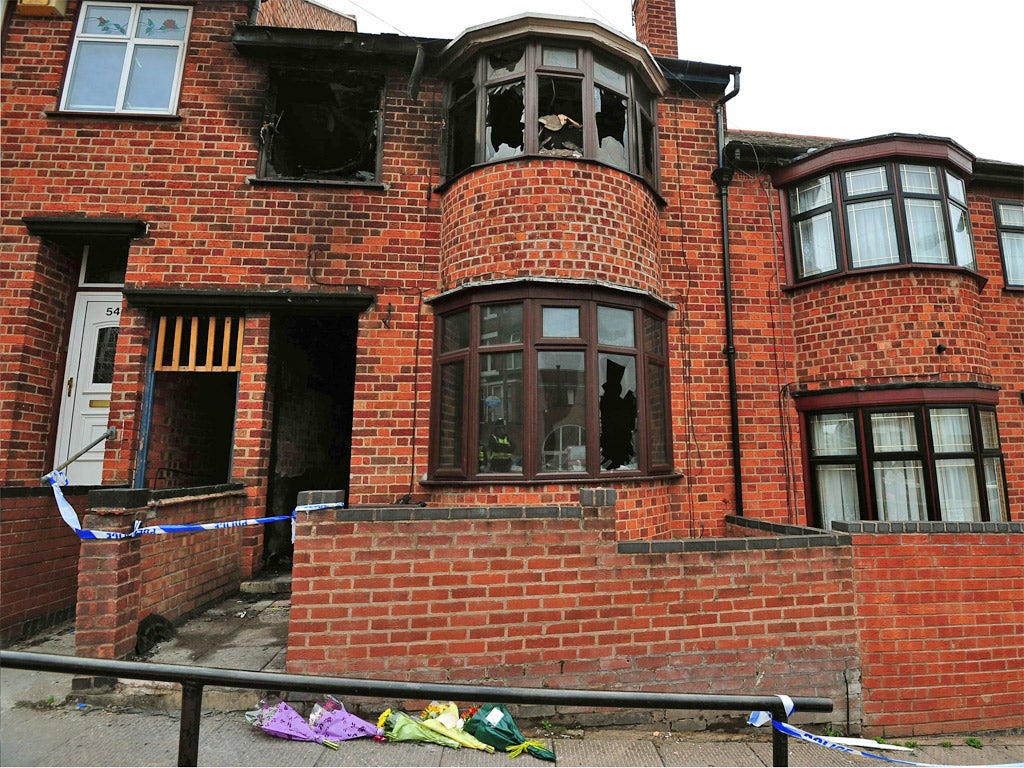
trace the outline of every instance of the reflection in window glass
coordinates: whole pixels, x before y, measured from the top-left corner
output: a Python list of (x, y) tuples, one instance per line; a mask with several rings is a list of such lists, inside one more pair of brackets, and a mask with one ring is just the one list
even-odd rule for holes
[(831, 204), (832, 198), (831, 177), (825, 176), (799, 185), (790, 192), (790, 198), (791, 214), (796, 215), (806, 212), (823, 205)]
[(1000, 522), (1006, 522), (1006, 517), (1005, 513), (1006, 503), (1003, 480), (1002, 463), (1000, 459), (996, 457), (984, 458), (983, 466), (989, 515), (989, 521)]
[(577, 49), (573, 48), (563, 48), (551, 46), (544, 46), (542, 54), (542, 62), (544, 66), (548, 66), (577, 69)]
[(580, 334), (580, 310), (575, 307), (542, 307), (542, 335), (547, 338), (578, 338)]
[(517, 303), (501, 305), (489, 305), (482, 307), (480, 319), (480, 335), (479, 342), (481, 346), (488, 346), (518, 343), (522, 341), (523, 311), (522, 304)]
[(949, 211), (953, 235), (955, 261), (957, 265), (971, 269), (976, 268), (973, 246), (973, 241), (969, 219), (967, 212), (956, 205), (949, 203)]
[(158, 111), (168, 109), (170, 100), (176, 77), (175, 65), (178, 53), (177, 49), (157, 46), (145, 46), (134, 49), (124, 105), (125, 109)]
[(637, 468), (636, 429), (637, 399), (636, 394), (636, 360), (631, 356), (599, 354), (598, 358), (601, 393), (599, 403), (600, 425), (600, 462), (602, 471)]
[(437, 395), (439, 411), (438, 466), (442, 469), (458, 469), (462, 468), (463, 456), (464, 409), (463, 401), (465, 382), (465, 365), (461, 360), (453, 363), (442, 365), (440, 371), (440, 389)]
[(647, 369), (647, 390), (650, 398), (648, 408), (647, 426), (650, 431), (650, 462), (655, 465), (661, 465), (669, 463), (669, 429), (667, 408), (668, 398), (667, 371), (665, 366), (652, 362), (648, 362)]
[(585, 356), (583, 352), (565, 351), (544, 351), (537, 354), (539, 394), (537, 415), (539, 427), (537, 432), (540, 443), (540, 472), (570, 471), (575, 472), (586, 472), (586, 433), (582, 425), (586, 424), (587, 412), (585, 377)]
[(594, 64), (594, 76), (596, 81), (617, 90), (621, 93), (625, 93), (627, 89), (627, 74), (625, 69), (610, 61), (595, 57)]
[(635, 342), (633, 312), (629, 310), (604, 306), (598, 306), (598, 343), (605, 345), (635, 348)]
[(488, 472), (522, 474), (523, 381), (522, 376), (522, 352), (506, 352), (481, 355), (478, 391), (482, 403), (481, 412), (480, 441), (481, 471)]
[(441, 317), (441, 352), (449, 352), (468, 347), (470, 338), (470, 318), (468, 309)]

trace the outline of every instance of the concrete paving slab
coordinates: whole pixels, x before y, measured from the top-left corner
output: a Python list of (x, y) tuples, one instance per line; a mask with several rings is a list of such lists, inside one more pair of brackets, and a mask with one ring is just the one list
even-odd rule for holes
[(598, 765), (611, 766), (659, 766), (663, 764), (658, 752), (650, 741), (625, 741), (606, 739), (594, 739), (592, 740), (559, 740), (554, 746), (558, 765), (564, 768)]
[(764, 764), (746, 742), (732, 741), (715, 741), (703, 742), (690, 739), (682, 741), (659, 741), (656, 745), (661, 758), (661, 765), (677, 768), (696, 766), (763, 766)]

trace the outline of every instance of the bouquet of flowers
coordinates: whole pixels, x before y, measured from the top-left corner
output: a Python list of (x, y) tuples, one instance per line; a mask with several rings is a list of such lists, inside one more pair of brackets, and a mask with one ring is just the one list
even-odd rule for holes
[(382, 730), (373, 724), (362, 719), (348, 712), (342, 702), (331, 696), (327, 696), (322, 701), (315, 704), (310, 713), (308, 721), (314, 732), (318, 735), (334, 741), (354, 739), (364, 737), (382, 738)]
[(259, 708), (245, 713), (246, 720), (253, 728), (257, 728), (271, 735), (286, 739), (317, 742), (331, 749), (338, 749), (338, 743), (316, 733), (307, 721), (285, 702), (281, 701), (273, 704), (265, 700), (261, 700)]
[(413, 741), (433, 743), (458, 749), (462, 744), (444, 735), (427, 727), (422, 722), (403, 712), (393, 710), (389, 708), (380, 715), (377, 726), (381, 728), (384, 736), (388, 741)]
[(421, 723), (425, 727), (457, 742), (462, 746), (480, 750), (490, 753), (494, 753), (494, 747), (479, 740), (463, 730), (464, 720), (460, 717), (458, 709), (454, 703), (441, 704), (435, 701), (425, 709), (421, 716)]
[(501, 704), (488, 704), (479, 708), (465, 724), (465, 730), (481, 741), (498, 749), (504, 749), (513, 759), (525, 751), (537, 758), (550, 761), (556, 761), (555, 755), (542, 741), (526, 739), (518, 728), (508, 710)]

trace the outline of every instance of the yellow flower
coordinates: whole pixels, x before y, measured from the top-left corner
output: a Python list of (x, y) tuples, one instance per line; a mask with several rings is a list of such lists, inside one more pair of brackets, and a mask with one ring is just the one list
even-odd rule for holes
[(393, 711), (389, 708), (382, 713), (378, 719), (377, 727), (382, 729), (388, 717)]

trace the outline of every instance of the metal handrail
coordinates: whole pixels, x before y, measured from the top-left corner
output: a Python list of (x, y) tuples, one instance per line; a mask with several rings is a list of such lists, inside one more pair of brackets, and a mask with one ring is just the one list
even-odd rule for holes
[[(170, 682), (182, 685), (182, 695), (178, 766), (197, 766), (202, 693), (205, 685), (230, 686), (261, 690), (283, 690), (299, 692), (361, 696), (377, 698), (434, 699), (441, 700), (629, 708), (734, 711), (769, 711), (777, 721), (787, 722), (786, 705), (779, 696), (689, 694), (652, 692), (481, 686), (393, 681), (373, 681), (363, 679), (289, 674), (74, 657), (0, 650), (0, 667)], [(830, 698), (793, 696), (791, 700), (799, 712), (832, 712), (833, 704)], [(773, 727), (773, 766), (788, 766), (787, 735)]]

